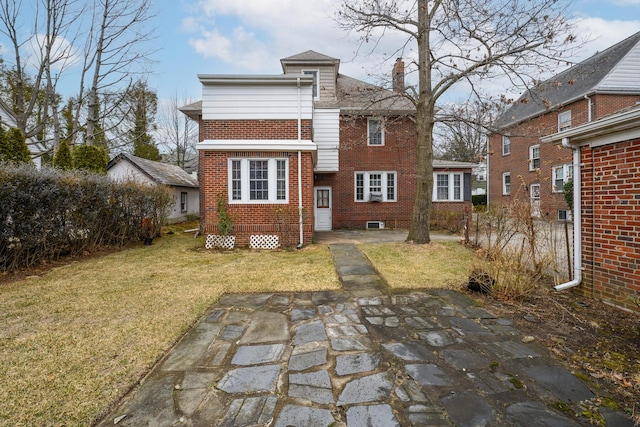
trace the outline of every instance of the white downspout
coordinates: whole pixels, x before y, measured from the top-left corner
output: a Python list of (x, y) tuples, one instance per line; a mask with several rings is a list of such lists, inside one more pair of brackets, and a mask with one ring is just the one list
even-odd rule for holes
[(568, 282), (555, 286), (556, 291), (560, 291), (574, 287), (580, 284), (582, 280), (582, 265), (581, 228), (581, 182), (580, 147), (572, 147), (569, 138), (562, 138), (562, 146), (568, 148), (573, 148), (573, 193), (574, 223), (573, 237), (574, 243), (574, 279)]
[(586, 96), (585, 94), (584, 99), (588, 101), (588, 113), (587, 122), (591, 122), (592, 120), (592, 102), (591, 98), (587, 95)]
[[(302, 186), (302, 166), (301, 151), (298, 151), (298, 193), (299, 225), (299, 243), (297, 247), (298, 249), (302, 248), (304, 242), (303, 225), (303, 217)], [(298, 143), (302, 142), (301, 141), (301, 84), (299, 76), (297, 79), (298, 115), (298, 129), (297, 127), (298, 135)]]

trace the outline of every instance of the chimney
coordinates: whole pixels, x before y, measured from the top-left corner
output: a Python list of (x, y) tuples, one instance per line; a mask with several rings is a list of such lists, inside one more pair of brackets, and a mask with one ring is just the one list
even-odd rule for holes
[(393, 68), (392, 77), (393, 87), (393, 91), (397, 93), (405, 93), (405, 85), (404, 80), (405, 74), (404, 67), (404, 63), (401, 58), (397, 58)]

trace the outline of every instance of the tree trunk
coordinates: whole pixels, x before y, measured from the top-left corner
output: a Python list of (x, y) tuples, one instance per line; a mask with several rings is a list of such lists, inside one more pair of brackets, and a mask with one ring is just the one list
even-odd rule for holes
[(409, 233), (407, 240), (420, 244), (430, 243), (430, 219), (433, 189), (433, 138), (435, 103), (431, 86), (431, 73), (428, 4), (427, 0), (418, 0), (418, 57), (419, 91), (417, 105), (417, 169), (416, 174), (417, 186), (412, 218)]

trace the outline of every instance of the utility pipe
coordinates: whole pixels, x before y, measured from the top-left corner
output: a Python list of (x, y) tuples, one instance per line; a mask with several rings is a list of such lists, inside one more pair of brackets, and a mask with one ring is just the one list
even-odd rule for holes
[(591, 122), (592, 120), (592, 102), (591, 98), (587, 95), (586, 96), (585, 94), (584, 99), (588, 101), (588, 113), (587, 122)]
[(556, 291), (560, 291), (574, 287), (580, 284), (582, 280), (582, 257), (581, 234), (581, 181), (580, 148), (571, 145), (569, 138), (562, 138), (562, 147), (573, 149), (573, 192), (574, 228), (573, 232), (574, 248), (574, 279), (568, 282), (555, 286)]
[[(304, 242), (303, 225), (303, 217), (302, 186), (302, 168), (301, 151), (298, 151), (298, 198), (299, 220), (299, 243), (297, 247), (298, 249), (302, 248)], [(301, 84), (299, 76), (297, 79), (298, 115), (298, 125), (297, 129), (298, 133), (298, 143), (302, 142), (301, 141)]]

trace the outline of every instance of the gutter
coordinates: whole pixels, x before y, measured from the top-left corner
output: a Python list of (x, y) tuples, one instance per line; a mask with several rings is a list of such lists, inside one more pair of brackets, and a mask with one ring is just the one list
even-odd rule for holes
[(580, 285), (582, 281), (582, 257), (581, 234), (581, 176), (580, 153), (580, 147), (571, 146), (570, 139), (566, 137), (562, 139), (562, 146), (566, 148), (573, 148), (573, 196), (574, 218), (574, 228), (573, 232), (574, 248), (574, 279), (568, 282), (555, 286), (555, 290), (559, 291), (571, 288)]
[[(304, 241), (303, 226), (303, 214), (302, 191), (302, 167), (301, 152), (302, 151), (298, 150), (298, 199), (299, 221), (299, 243), (296, 249), (302, 249)], [(297, 120), (298, 122), (298, 141), (301, 141), (301, 86), (300, 77), (297, 78), (298, 116)]]

